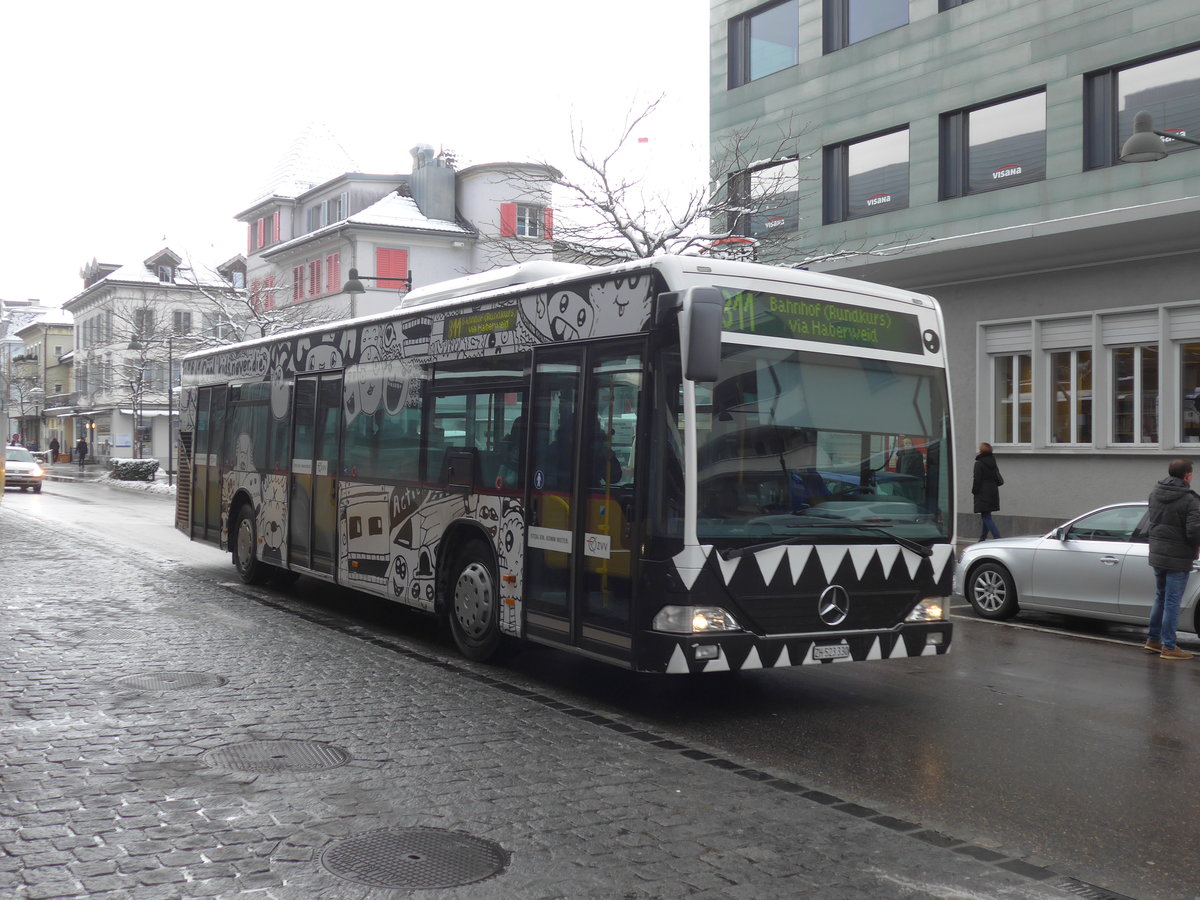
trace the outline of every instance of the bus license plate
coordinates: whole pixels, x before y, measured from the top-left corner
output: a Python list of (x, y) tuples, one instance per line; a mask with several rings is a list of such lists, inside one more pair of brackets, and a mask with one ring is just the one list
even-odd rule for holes
[(846, 644), (836, 644), (834, 645), (818, 645), (813, 648), (813, 659), (841, 659), (850, 657), (850, 647)]

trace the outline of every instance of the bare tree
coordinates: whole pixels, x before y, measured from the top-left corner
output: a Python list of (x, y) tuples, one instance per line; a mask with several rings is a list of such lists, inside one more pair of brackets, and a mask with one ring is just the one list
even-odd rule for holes
[(237, 286), (213, 271), (202, 279), (194, 267), (180, 269), (177, 283), (185, 285), (194, 294), (189, 303), (199, 317), (196, 329), (188, 338), (189, 349), (198, 349), (266, 337), (319, 325), (351, 314), (349, 304), (340, 309), (331, 310), (328, 306), (291, 302), (292, 287), (289, 281), (268, 279), (249, 289)]
[[(818, 151), (806, 143), (807, 128), (790, 119), (769, 130), (752, 126), (730, 133), (713, 148), (708, 181), (668, 193), (632, 174), (628, 158), (639, 130), (658, 109), (662, 96), (638, 110), (632, 107), (610, 148), (596, 150), (582, 126), (573, 123), (571, 135), (574, 162), (556, 182), (555, 258), (574, 262), (599, 263), (649, 257), (665, 253), (718, 253), (786, 265), (805, 266), (820, 260), (884, 252), (884, 244), (813, 248), (799, 218), (800, 202), (815, 185), (800, 174), (801, 163)], [(528, 244), (504, 238), (497, 240), (514, 263), (528, 257)], [(887, 252), (896, 252), (897, 242), (889, 242)]]

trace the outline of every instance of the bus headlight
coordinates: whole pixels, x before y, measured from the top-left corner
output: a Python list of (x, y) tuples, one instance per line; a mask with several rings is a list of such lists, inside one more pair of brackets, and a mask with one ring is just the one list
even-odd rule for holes
[(945, 606), (945, 597), (928, 597), (921, 600), (905, 619), (906, 622), (921, 622), (944, 621), (946, 617)]
[(700, 634), (712, 632), (741, 630), (741, 627), (730, 613), (718, 607), (668, 606), (661, 609), (652, 621), (652, 627), (655, 631), (684, 634)]

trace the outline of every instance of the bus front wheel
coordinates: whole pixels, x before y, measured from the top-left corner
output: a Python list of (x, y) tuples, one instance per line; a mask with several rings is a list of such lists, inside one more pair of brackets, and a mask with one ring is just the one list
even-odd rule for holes
[(494, 655), (500, 644), (498, 581), (489, 548), (480, 541), (472, 541), (464, 546), (456, 560), (449, 583), (449, 618), (454, 641), (463, 655), (474, 661), (485, 661)]
[(249, 504), (241, 504), (235, 516), (233, 534), (233, 562), (241, 580), (247, 584), (259, 584), (265, 581), (269, 574), (268, 568), (257, 559), (256, 552), (257, 539), (255, 517)]

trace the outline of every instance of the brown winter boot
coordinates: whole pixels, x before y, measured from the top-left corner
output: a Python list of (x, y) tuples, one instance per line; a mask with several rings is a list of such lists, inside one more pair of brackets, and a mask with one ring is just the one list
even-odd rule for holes
[(1162, 645), (1160, 641), (1147, 641), (1143, 646), (1144, 650), (1151, 653), (1161, 653), (1162, 649)]
[(1160, 654), (1160, 658), (1171, 660), (1189, 660), (1194, 658), (1194, 654), (1177, 647), (1172, 648), (1164, 648)]

